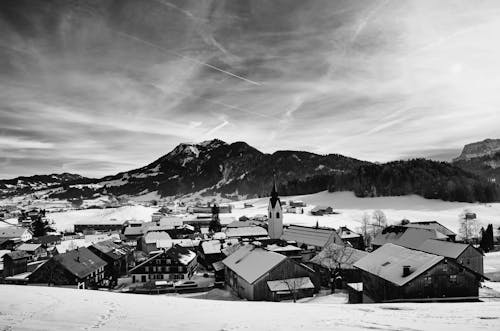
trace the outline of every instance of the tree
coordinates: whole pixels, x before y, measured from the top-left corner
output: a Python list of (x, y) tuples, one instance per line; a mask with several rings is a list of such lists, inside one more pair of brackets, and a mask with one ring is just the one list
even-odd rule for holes
[(464, 242), (470, 243), (473, 238), (478, 238), (480, 233), (480, 229), (478, 220), (474, 217), (469, 217), (469, 215), (475, 215), (468, 210), (466, 208), (459, 216), (460, 227), (459, 230), (459, 234), (462, 238)]
[(378, 228), (379, 230), (385, 228), (387, 225), (387, 220), (386, 216), (382, 210), (374, 210), (372, 217), (374, 221), (373, 226), (379, 227)]
[(369, 214), (365, 212), (362, 217), (361, 222), (361, 232), (366, 247), (369, 247), (371, 243), (372, 237), (372, 231), (370, 223), (370, 218)]
[(333, 294), (335, 288), (335, 282), (337, 278), (342, 279), (342, 269), (351, 268), (353, 263), (352, 256), (355, 250), (347, 245), (340, 245), (333, 243), (331, 243), (324, 247), (324, 249), (318, 255), (321, 259), (321, 265), (328, 268), (330, 276), (333, 280), (331, 283), (331, 289)]
[(48, 221), (44, 220), (41, 216), (39, 216), (33, 221), (32, 225), (33, 235), (35, 237), (39, 237), (44, 236), (48, 233), (46, 232), (50, 232), (54, 231), (49, 225)]
[(222, 228), (219, 218), (219, 207), (215, 204), (214, 204), (211, 209), (212, 213), (212, 219), (210, 222), (209, 227), (209, 231), (212, 232), (220, 232)]
[(481, 228), (481, 236), (480, 247), (484, 252), (488, 252), (494, 248), (494, 239), (493, 228), (492, 224), (488, 224), (487, 229)]
[(308, 279), (308, 277), (301, 277), (297, 278), (294, 278), (282, 279), (281, 282), (288, 290), (292, 296), (293, 300), (295, 304), (298, 298), (298, 294), (301, 288), (307, 283)]

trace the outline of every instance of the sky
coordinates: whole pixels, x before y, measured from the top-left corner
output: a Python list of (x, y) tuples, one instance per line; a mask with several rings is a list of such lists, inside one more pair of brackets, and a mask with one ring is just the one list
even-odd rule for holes
[(458, 155), (463, 145), (488, 138), (499, 138), (500, 72), (500, 3), (496, 0), (341, 0), (225, 0), (86, 0), (1, 0), (0, 5), (0, 178), (49, 173), (70, 172), (93, 177), (99, 177), (143, 166), (167, 153), (181, 142), (197, 142), (217, 138), (227, 142), (244, 141), (262, 151), (271, 153), (277, 150), (304, 150), (321, 154), (336, 153), (361, 159), (380, 162), (418, 157), (447, 161)]

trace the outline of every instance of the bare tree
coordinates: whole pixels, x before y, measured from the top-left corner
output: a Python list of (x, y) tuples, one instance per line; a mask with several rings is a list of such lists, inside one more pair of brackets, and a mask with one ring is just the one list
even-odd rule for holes
[(308, 277), (300, 277), (298, 278), (294, 278), (282, 279), (280, 282), (285, 285), (285, 286), (292, 295), (293, 301), (295, 304), (298, 298), (298, 294), (301, 288), (307, 283), (308, 279)]
[(361, 226), (360, 231), (363, 237), (364, 243), (365, 243), (365, 247), (369, 247), (370, 244), (372, 239), (372, 231), (370, 223), (370, 218), (369, 214), (365, 212), (362, 217), (361, 222)]
[(372, 217), (374, 221), (374, 223), (373, 225), (379, 227), (377, 228), (381, 229), (387, 226), (387, 218), (383, 211), (381, 210), (374, 210)]
[(328, 268), (330, 276), (333, 280), (331, 287), (333, 293), (335, 289), (335, 281), (338, 277), (342, 278), (342, 269), (350, 269), (355, 262), (352, 258), (355, 251), (353, 248), (346, 245), (340, 245), (332, 243), (324, 247), (324, 248), (318, 255), (321, 260), (321, 265)]

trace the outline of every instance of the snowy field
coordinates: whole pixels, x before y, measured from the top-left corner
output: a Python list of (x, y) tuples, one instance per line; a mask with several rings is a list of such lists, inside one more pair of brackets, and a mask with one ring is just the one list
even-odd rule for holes
[[(484, 259), (484, 274), (492, 280), (498, 282), (500, 282), (500, 251), (496, 252), (486, 253)], [(498, 291), (500, 292), (500, 287), (499, 285)]]
[(108, 330), (290, 330), (426, 330), (497, 330), (500, 322), (500, 303), (496, 302), (481, 303), (383, 304), (357, 305), (314, 303), (233, 302), (191, 299), (165, 296), (153, 296), (124, 294), (56, 288), (0, 285), (0, 330), (89, 330), (93, 329)]
[[(341, 226), (347, 226), (353, 230), (357, 230), (360, 226), (360, 220), (365, 212), (371, 217), (374, 210), (380, 209), (386, 214), (389, 224), (394, 224), (406, 218), (412, 221), (438, 221), (453, 231), (458, 233), (459, 223), (458, 216), (466, 209), (475, 212), (481, 225), (486, 227), (487, 223), (492, 223), (495, 229), (500, 226), (500, 203), (481, 204), (471, 203), (448, 202), (437, 200), (426, 199), (415, 195), (396, 197), (358, 198), (351, 192), (321, 192), (314, 194), (289, 197), (281, 197), (282, 201), (295, 200), (302, 200), (308, 205), (304, 210), (304, 214), (284, 214), (284, 224), (315, 225), (317, 221), (319, 225), (337, 228)], [(152, 213), (159, 209), (137, 205), (108, 209), (75, 210), (57, 213), (49, 213), (48, 218), (54, 220), (56, 228), (60, 230), (71, 229), (74, 224), (81, 221), (88, 221), (95, 222), (113, 219), (121, 221), (132, 219), (150, 221)], [(234, 207), (231, 214), (221, 214), (221, 218), (232, 217), (238, 218), (243, 215), (250, 216), (267, 213), (268, 198), (254, 199), (231, 203)], [(323, 205), (332, 206), (338, 215), (316, 216), (309, 215), (309, 211), (316, 205)], [(254, 207), (242, 208), (245, 202), (253, 204)]]

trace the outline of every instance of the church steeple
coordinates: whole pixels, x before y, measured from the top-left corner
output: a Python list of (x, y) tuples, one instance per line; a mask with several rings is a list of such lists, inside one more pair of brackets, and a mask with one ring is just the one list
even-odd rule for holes
[(277, 190), (276, 177), (275, 173), (273, 171), (273, 180), (271, 193), (269, 201), (268, 210), (269, 215), (268, 226), (268, 231), (270, 238), (275, 239), (280, 239), (282, 235), (283, 231), (283, 217), (281, 205), (281, 202), (279, 198)]

